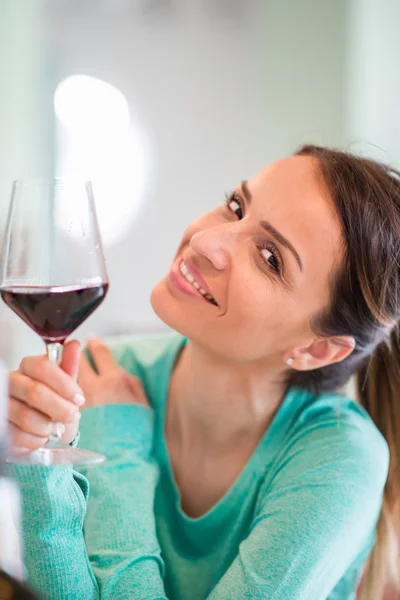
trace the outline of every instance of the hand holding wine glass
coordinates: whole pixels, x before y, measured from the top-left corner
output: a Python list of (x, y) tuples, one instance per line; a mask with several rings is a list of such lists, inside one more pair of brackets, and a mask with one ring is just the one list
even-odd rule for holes
[[(48, 358), (54, 365), (25, 360), (24, 367), (29, 370), (33, 366), (49, 372), (51, 366), (62, 372), (56, 365), (61, 361), (63, 345), (66, 339), (102, 302), (107, 292), (108, 282), (91, 184), (72, 180), (18, 180), (14, 182), (3, 248), (0, 275), (0, 292), (5, 303), (42, 338), (46, 346)], [(103, 461), (104, 457), (95, 453), (70, 447), (60, 440), (61, 429), (57, 427), (60, 406), (55, 397), (52, 408), (43, 414), (53, 418), (52, 432), (46, 445), (31, 452), (15, 452), (8, 458), (8, 462), (27, 464), (49, 465), (54, 464), (89, 464)], [(37, 372), (25, 374), (22, 369), (21, 375), (43, 383), (43, 379)], [(24, 415), (30, 415), (26, 409)]]
[(96, 369), (92, 367), (85, 355), (80, 353), (80, 344), (75, 340), (68, 342), (65, 346), (62, 358), (59, 366), (52, 364), (44, 356), (24, 357), (18, 370), (10, 373), (10, 385), (9, 416), (12, 445), (35, 450), (44, 446), (51, 431), (53, 420), (66, 424), (62, 439), (69, 444), (76, 436), (80, 417), (80, 409), (113, 403), (118, 404), (137, 404), (150, 407), (140, 380), (127, 372), (116, 363), (108, 347), (100, 339), (91, 339), (87, 344)]
[(44, 446), (51, 434), (53, 421), (57, 421), (60, 425), (63, 442), (69, 443), (76, 437), (82, 408), (85, 401), (83, 391), (76, 381), (80, 362), (80, 344), (76, 340), (66, 343), (59, 366), (55, 365), (49, 361), (45, 355), (28, 357), (23, 358), (18, 369), (9, 373), (9, 404), (8, 415), (11, 446), (15, 448), (25, 448), (31, 450), (36, 450)]

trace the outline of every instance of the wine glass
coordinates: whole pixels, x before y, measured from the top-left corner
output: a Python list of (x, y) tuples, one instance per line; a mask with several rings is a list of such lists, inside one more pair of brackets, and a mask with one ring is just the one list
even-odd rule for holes
[[(96, 213), (92, 186), (89, 181), (56, 178), (48, 180), (36, 179), (14, 180), (0, 266), (0, 291), (2, 299), (16, 314), (40, 336), (46, 345), (48, 359), (56, 364), (60, 361), (65, 340), (103, 301), (108, 289), (108, 281)], [(106, 459), (103, 455), (86, 450), (74, 448), (60, 440), (59, 423), (53, 423), (52, 434), (44, 447), (30, 452), (12, 451), (7, 458), (8, 463), (41, 465), (86, 464), (100, 463)]]

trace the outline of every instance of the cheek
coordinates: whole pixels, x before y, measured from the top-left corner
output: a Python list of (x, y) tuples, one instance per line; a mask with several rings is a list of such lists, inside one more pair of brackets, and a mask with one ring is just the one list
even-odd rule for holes
[(237, 261), (232, 270), (229, 285), (229, 294), (228, 301), (230, 309), (235, 316), (240, 318), (238, 324), (242, 323), (257, 322), (261, 325), (266, 321), (270, 320), (271, 313), (276, 315), (276, 309), (279, 304), (283, 302), (283, 295), (277, 288), (278, 284), (268, 277), (268, 275), (260, 272), (253, 256), (253, 250), (251, 249), (248, 256), (241, 256), (240, 265)]
[(238, 277), (230, 287), (225, 326), (227, 334), (227, 341), (232, 347), (241, 348), (244, 354), (251, 354), (253, 358), (265, 356), (285, 351), (288, 343), (302, 334), (304, 323), (295, 299), (279, 288), (280, 283), (270, 280), (267, 275), (264, 280), (253, 273), (253, 277)]
[(274, 292), (273, 283), (258, 281), (256, 277), (245, 276), (241, 275), (232, 281), (229, 287), (228, 304), (225, 316), (226, 320), (225, 327), (232, 337), (231, 342), (238, 346), (247, 347), (251, 346), (257, 354), (260, 349), (265, 349), (280, 330), (283, 319), (281, 310), (282, 302), (282, 295)]

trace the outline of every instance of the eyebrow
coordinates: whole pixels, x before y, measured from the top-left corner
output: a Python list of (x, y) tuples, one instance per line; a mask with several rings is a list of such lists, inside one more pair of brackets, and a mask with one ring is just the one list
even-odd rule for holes
[[(301, 271), (303, 271), (303, 265), (300, 257), (296, 250), (289, 240), (282, 235), (272, 224), (264, 220), (260, 222), (260, 226), (274, 237), (276, 241), (289, 250), (294, 256), (298, 264)], [(247, 184), (247, 181), (241, 181), (241, 188), (243, 195), (248, 203), (249, 205), (252, 201), (252, 197)]]

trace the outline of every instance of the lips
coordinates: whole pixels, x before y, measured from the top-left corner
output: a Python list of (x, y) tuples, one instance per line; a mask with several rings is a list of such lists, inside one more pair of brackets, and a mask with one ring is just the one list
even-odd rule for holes
[(185, 258), (186, 259), (181, 258), (184, 263), (188, 271), (192, 274), (194, 278), (200, 286), (204, 289), (206, 293), (212, 296), (211, 290), (209, 288), (206, 282), (190, 260)]
[(219, 306), (211, 294), (207, 285), (202, 277), (192, 264), (190, 261), (185, 261), (183, 258), (179, 263), (179, 270), (181, 275), (190, 286), (196, 290), (196, 293), (200, 295), (204, 298), (209, 302), (217, 306)]
[(168, 276), (169, 284), (174, 288), (187, 295), (198, 298), (202, 298), (206, 302), (218, 307), (220, 307), (210, 292), (210, 288), (192, 262), (188, 259), (183, 259), (182, 255), (175, 260), (171, 268)]

